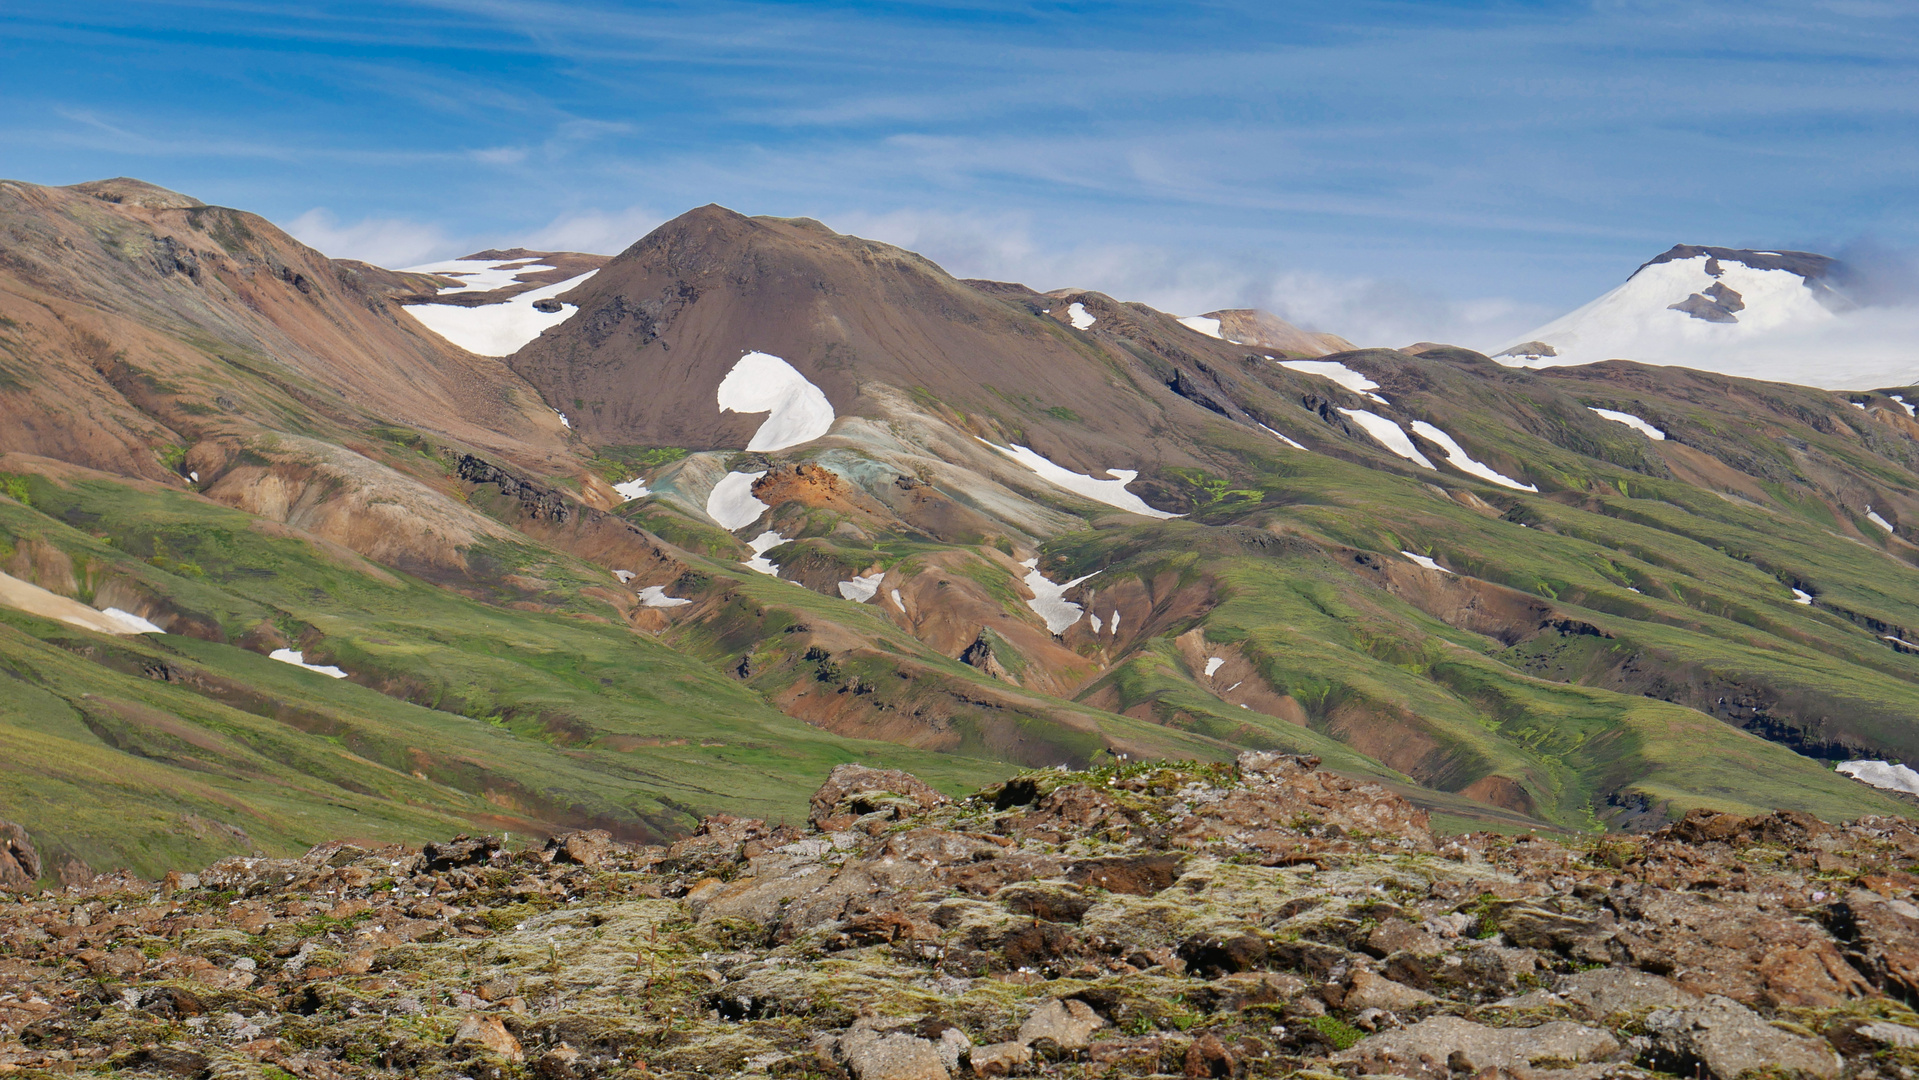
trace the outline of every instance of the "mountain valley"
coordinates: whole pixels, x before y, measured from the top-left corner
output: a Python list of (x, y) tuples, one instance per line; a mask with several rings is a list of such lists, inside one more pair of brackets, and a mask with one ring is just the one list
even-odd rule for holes
[[(1369, 349), (1238, 308), (1183, 318), (1093, 292), (954, 278), (921, 256), (801, 220), (693, 209), (612, 257), (515, 249), (399, 271), (325, 257), (258, 217), (122, 178), (64, 188), (0, 182), (0, 570), (0, 664), (10, 676), (0, 814), (34, 839), (47, 881), (121, 869), (152, 878), (228, 856), (290, 856), (324, 841), (419, 843), (464, 831), (540, 836), (595, 827), (626, 843), (671, 844), (716, 812), (795, 822), (834, 765), (905, 769), (952, 795), (1031, 769), (1296, 752), (1409, 799), (1442, 831), (1652, 831), (1691, 812), (1908, 815), (1911, 799), (1835, 772), (1834, 762), (1919, 759), (1919, 427), (1912, 384), (1829, 389), (1598, 358), (1542, 332), (1498, 359), (1444, 344)], [(1799, 276), (1815, 257), (1678, 249), (1657, 266)], [(1671, 316), (1719, 328), (1761, 301), (1744, 277), (1715, 294), (1702, 275)]]

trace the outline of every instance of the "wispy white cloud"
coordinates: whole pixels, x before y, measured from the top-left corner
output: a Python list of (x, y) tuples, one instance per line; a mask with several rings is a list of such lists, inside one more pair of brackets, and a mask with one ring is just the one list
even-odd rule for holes
[(649, 207), (632, 206), (621, 210), (609, 211), (590, 209), (563, 214), (523, 236), (513, 244), (537, 250), (572, 251), (616, 255), (666, 220), (666, 216)]
[(333, 258), (355, 259), (386, 267), (411, 266), (467, 252), (455, 250), (459, 245), (433, 224), (397, 219), (366, 218), (350, 223), (343, 223), (327, 208), (312, 208), (284, 225), (287, 232), (309, 246)]

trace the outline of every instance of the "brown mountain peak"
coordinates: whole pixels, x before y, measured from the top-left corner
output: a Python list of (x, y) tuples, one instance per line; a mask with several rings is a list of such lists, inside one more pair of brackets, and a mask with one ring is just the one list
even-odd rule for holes
[(138, 179), (125, 176), (69, 185), (68, 190), (79, 192), (110, 203), (154, 209), (186, 209), (206, 206), (201, 200)]

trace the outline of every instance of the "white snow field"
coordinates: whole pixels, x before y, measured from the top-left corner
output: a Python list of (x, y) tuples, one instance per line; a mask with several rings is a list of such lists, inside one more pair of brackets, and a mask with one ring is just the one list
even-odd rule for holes
[[(577, 308), (570, 304), (562, 304), (557, 312), (541, 312), (533, 306), (538, 301), (552, 299), (583, 283), (598, 271), (590, 272), (558, 283), (527, 291), (501, 302), (470, 307), (431, 303), (408, 305), (405, 310), (430, 330), (455, 345), (481, 356), (508, 356), (535, 339), (544, 331), (567, 320)], [(463, 287), (442, 292), (461, 292), (469, 290)]]
[(116, 607), (108, 607), (100, 613), (124, 629), (120, 632), (132, 634), (165, 633), (162, 628), (141, 616), (125, 611)]
[(1889, 533), (1895, 532), (1894, 526), (1879, 514), (1872, 510), (1871, 505), (1865, 508), (1867, 518), (1874, 523)]
[(744, 449), (751, 451), (775, 451), (808, 442), (826, 435), (836, 416), (825, 394), (782, 358), (758, 351), (745, 353), (719, 385), (717, 396), (721, 410), (745, 413), (770, 412)]
[(1814, 603), (1814, 598), (1808, 593), (1793, 586), (1791, 589), (1794, 598), (1794, 602), (1801, 605), (1810, 606)]
[(766, 473), (762, 471), (752, 473), (730, 472), (715, 485), (707, 499), (706, 513), (726, 530), (734, 531), (751, 525), (771, 508), (752, 494), (752, 484)]
[(553, 270), (554, 267), (540, 264), (537, 258), (504, 261), (473, 259), (447, 260), (404, 269), (404, 273), (423, 273), (458, 278), (463, 284), (439, 289), (439, 295), (473, 291), (491, 291), (507, 287), (516, 283), (520, 275)]
[(1087, 617), (1094, 633), (1097, 637), (1102, 631), (1102, 620), (1095, 614), (1088, 612)]
[(1447, 453), (1447, 462), (1461, 471), (1499, 485), (1518, 490), (1537, 493), (1537, 487), (1517, 481), (1470, 457), (1456, 441), (1441, 429), (1425, 421), (1415, 420), (1410, 424), (1415, 433), (1437, 444)]
[[(1919, 379), (1919, 358), (1912, 349), (1916, 314), (1910, 307), (1864, 307), (1838, 314), (1823, 304), (1801, 276), (1784, 269), (1757, 269), (1732, 259), (1718, 259), (1720, 277), (1706, 273), (1706, 255), (1644, 266), (1620, 286), (1567, 315), (1491, 350), (1494, 355), (1536, 341), (1553, 347), (1554, 356), (1493, 356), (1503, 364), (1530, 367), (1582, 364), (1617, 359), (1706, 370), (1741, 377), (1844, 390), (1906, 385)], [(1743, 307), (1733, 312), (1734, 322), (1712, 322), (1669, 307), (1710, 289), (1720, 283), (1738, 294)]]
[(1853, 760), (1839, 763), (1836, 767), (1837, 771), (1874, 787), (1919, 795), (1919, 773), (1904, 765), (1872, 760)]
[(1098, 502), (1154, 518), (1167, 519), (1184, 516), (1155, 509), (1125, 488), (1138, 476), (1137, 470), (1107, 469), (1117, 480), (1097, 480), (1087, 475), (1073, 472), (1024, 446), (1001, 447), (981, 438), (982, 443), (1019, 462), (1052, 484)]
[(894, 588), (890, 590), (890, 596), (896, 606), (903, 614), (907, 613), (907, 609), (900, 592), (899, 588)]
[(1219, 319), (1202, 316), (1180, 317), (1179, 322), (1187, 327), (1212, 338), (1224, 340), (1221, 331), (1221, 323)]
[(305, 663), (303, 650), (278, 649), (271, 652), (268, 658), (296, 666), (337, 679), (348, 678), (348, 673), (336, 666)]
[(621, 569), (616, 569), (611, 572), (621, 584), (627, 584), (637, 576), (633, 571)]
[(1034, 597), (1027, 601), (1029, 607), (1043, 618), (1050, 633), (1057, 635), (1074, 625), (1083, 614), (1083, 608), (1078, 604), (1062, 599), (1065, 592), (1098, 573), (1085, 575), (1062, 584), (1056, 584), (1046, 579), (1037, 568), (1038, 559), (1034, 558), (1021, 563), (1028, 571), (1023, 583), (1034, 593)]
[(1626, 425), (1654, 440), (1664, 441), (1667, 437), (1665, 432), (1636, 416), (1628, 413), (1594, 407), (1588, 408), (1605, 419)]
[(1915, 417), (1919, 417), (1919, 408), (1916, 408), (1914, 404), (1907, 401), (1902, 395), (1895, 394), (1890, 396), (1890, 399), (1902, 406), (1909, 416)]
[(1118, 634), (1121, 614), (1117, 609), (1114, 609), (1109, 622), (1110, 631), (1115, 637)]
[(1083, 330), (1090, 329), (1097, 321), (1097, 317), (1086, 311), (1082, 303), (1074, 302), (1068, 307), (1068, 314), (1071, 325), (1076, 329)]
[(1380, 385), (1363, 374), (1338, 361), (1286, 360), (1275, 362), (1281, 367), (1302, 373), (1326, 378), (1345, 388), (1381, 404), (1389, 404), (1386, 400), (1371, 392), (1378, 389)]
[(642, 478), (637, 478), (618, 484), (613, 485), (613, 490), (621, 496), (623, 501), (632, 501), (649, 496), (651, 492)]
[(1454, 573), (1431, 558), (1405, 549), (1399, 552), (1404, 557), (1427, 569), (1449, 574)]
[(744, 563), (748, 568), (777, 578), (780, 567), (765, 558), (766, 552), (787, 542), (786, 538), (776, 531), (766, 530), (748, 544), (754, 556)]
[(881, 571), (838, 583), (838, 591), (843, 598), (862, 603), (871, 601), (877, 592), (885, 572)]
[(1280, 432), (1263, 424), (1259, 424), (1261, 428), (1295, 449), (1310, 452), (1307, 448)]
[(691, 600), (666, 596), (663, 586), (654, 585), (643, 588), (639, 594), (644, 606), (652, 608), (670, 608), (692, 604)]
[(1366, 410), (1352, 410), (1340, 408), (1339, 412), (1351, 418), (1376, 441), (1393, 453), (1422, 466), (1437, 471), (1433, 463), (1415, 447), (1410, 438), (1395, 422)]
[(1225, 662), (1223, 658), (1219, 657), (1209, 657), (1205, 665), (1204, 676), (1210, 679)]

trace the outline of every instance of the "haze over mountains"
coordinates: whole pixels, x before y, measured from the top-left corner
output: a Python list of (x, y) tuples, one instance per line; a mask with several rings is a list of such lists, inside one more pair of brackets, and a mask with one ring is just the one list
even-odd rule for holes
[[(1159, 756), (1224, 761), (1245, 748), (1302, 751), (1404, 793), (1450, 827), (1651, 828), (1694, 806), (1851, 816), (1905, 807), (1830, 765), (1918, 755), (1919, 430), (1910, 375), (1835, 391), (1590, 357), (1615, 327), (1744, 332), (1820, 318), (1818, 256), (1675, 248), (1605, 300), (1529, 336), (1544, 348), (1494, 359), (1446, 344), (1370, 350), (1245, 309), (1180, 316), (1093, 292), (957, 279), (921, 256), (802, 220), (749, 217), (712, 205), (686, 212), (612, 257), (512, 249), (403, 271), (326, 258), (254, 216), (125, 179), (65, 188), (0, 183), (0, 562), (21, 585), (0, 613), (0, 662), (16, 679), (0, 803), (55, 858), (138, 870), (343, 837), (427, 839), (464, 826), (540, 833), (590, 824), (629, 838), (672, 838), (712, 811), (796, 817), (826, 768), (848, 760), (906, 767), (954, 789), (1027, 767)], [(75, 625), (75, 606), (144, 620), (164, 633), (110, 634)]]

